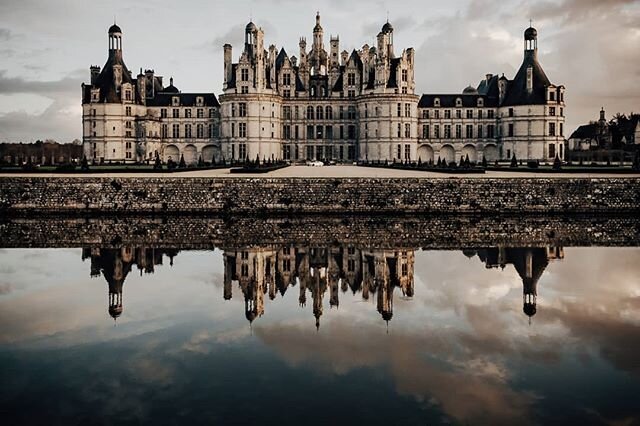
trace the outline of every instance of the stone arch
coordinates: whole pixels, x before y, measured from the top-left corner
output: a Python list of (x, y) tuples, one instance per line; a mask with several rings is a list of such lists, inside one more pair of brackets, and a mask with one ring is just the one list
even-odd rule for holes
[(467, 154), (470, 162), (473, 163), (477, 162), (478, 158), (477, 157), (477, 151), (475, 146), (470, 144), (463, 146), (462, 153), (462, 158), (466, 159)]
[(217, 146), (213, 145), (206, 145), (202, 150), (202, 158), (204, 162), (208, 163), (212, 163), (214, 158), (215, 158), (216, 162), (220, 160), (219, 155), (219, 150)]
[(166, 162), (170, 159), (175, 162), (178, 163), (180, 158), (180, 155), (178, 147), (174, 145), (169, 145), (165, 147), (164, 152), (164, 162)]
[(490, 144), (491, 145), (486, 145), (483, 152), (483, 155), (487, 162), (494, 162), (494, 161), (499, 159), (499, 153), (497, 148), (496, 145)]
[(188, 165), (192, 165), (197, 163), (198, 162), (197, 151), (196, 147), (193, 145), (189, 144), (184, 148), (183, 152), (185, 163)]
[(445, 145), (440, 148), (440, 158), (444, 160), (448, 163), (455, 161), (455, 151), (452, 145)]
[(434, 161), (434, 152), (432, 147), (428, 145), (421, 145), (418, 149), (417, 153), (418, 157), (423, 163), (427, 163), (431, 161)]

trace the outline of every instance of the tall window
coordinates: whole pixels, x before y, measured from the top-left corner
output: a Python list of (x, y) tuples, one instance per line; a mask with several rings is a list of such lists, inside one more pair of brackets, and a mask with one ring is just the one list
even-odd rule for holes
[(405, 105), (405, 117), (411, 117), (411, 104), (407, 103)]
[(291, 85), (291, 74), (289, 73), (284, 73), (283, 76), (283, 85), (287, 86)]
[(492, 119), (494, 118), (494, 110), (487, 110), (487, 118)]
[(404, 147), (405, 150), (404, 155), (404, 159), (407, 160), (411, 160), (411, 148), (410, 144), (405, 144)]
[(308, 106), (307, 109), (307, 119), (312, 120), (314, 119), (314, 110), (313, 106)]
[(355, 79), (355, 73), (348, 73), (348, 83), (346, 83), (350, 86), (354, 86), (356, 84)]
[(292, 118), (291, 113), (291, 107), (289, 106), (284, 106), (283, 109), (283, 119), (288, 120), (289, 120)]
[(210, 108), (209, 111), (209, 118), (213, 118), (215, 115), (215, 110), (214, 108)]
[(246, 117), (247, 115), (247, 104), (244, 102), (242, 102), (238, 104), (238, 113), (239, 117)]
[(167, 138), (168, 136), (168, 126), (165, 124), (163, 124), (161, 128), (161, 138)]
[(411, 136), (411, 128), (410, 124), (405, 124), (405, 138), (410, 138)]
[(429, 117), (429, 110), (425, 109), (423, 110), (422, 111), (422, 118), (424, 119), (428, 119)]
[(466, 125), (466, 138), (473, 138), (473, 125)]
[(239, 159), (246, 159), (247, 157), (247, 151), (246, 144), (242, 143), (238, 145), (238, 149)]
[(444, 138), (446, 139), (450, 139), (451, 137), (451, 125), (445, 125), (444, 128)]
[(191, 109), (187, 108), (186, 110), (185, 108), (185, 118), (191, 118)]
[(514, 110), (513, 108), (509, 108), (508, 111), (508, 115), (509, 117), (513, 117), (514, 115)]
[(456, 136), (454, 136), (458, 139), (462, 138), (462, 126), (458, 124), (455, 128)]
[(477, 136), (478, 138), (482, 138), (483, 136), (483, 127), (482, 125), (478, 125), (478, 127), (477, 132), (478, 130)]
[(314, 128), (312, 125), (308, 125), (307, 128), (306, 132), (307, 136), (307, 139), (311, 139), (313, 138)]
[(239, 137), (244, 138), (247, 136), (247, 124), (245, 123), (239, 123), (238, 127)]
[(327, 106), (326, 109), (326, 119), (331, 120), (333, 119), (332, 107), (331, 106)]
[(197, 118), (204, 118), (204, 110), (202, 108), (198, 108), (200, 109), (197, 109)]
[(355, 106), (349, 106), (348, 109), (348, 119), (352, 120), (356, 119), (356, 110)]
[(429, 139), (430, 137), (430, 129), (429, 125), (423, 125), (422, 128), (422, 138), (425, 139)]
[(185, 138), (191, 138), (192, 136), (192, 129), (190, 124), (186, 124), (185, 127)]
[(508, 135), (509, 137), (513, 137), (514, 135), (514, 125), (511, 123), (509, 123), (508, 128)]
[(204, 125), (202, 124), (198, 124), (197, 127), (197, 138), (204, 138)]
[(451, 119), (451, 111), (449, 110), (445, 110), (444, 113), (444, 118), (447, 119)]
[(556, 136), (556, 123), (549, 123), (549, 136)]
[(132, 114), (132, 110), (130, 106), (127, 106), (126, 109), (126, 116), (131, 116)]
[(438, 124), (434, 125), (434, 138), (440, 138), (440, 125), (436, 125)]
[(245, 81), (243, 82), (249, 81), (249, 70), (245, 68), (241, 69), (241, 81)]
[(397, 117), (401, 117), (402, 109), (402, 105), (401, 103), (397, 103)]
[(469, 109), (467, 110), (466, 111), (466, 118), (468, 119), (472, 119), (473, 117), (473, 110)]
[(179, 138), (179, 124), (173, 124), (172, 134), (173, 138)]
[(323, 119), (323, 107), (321, 106), (317, 106), (316, 111), (316, 119), (321, 120)]
[(316, 126), (316, 139), (323, 139), (323, 126)]
[(493, 125), (488, 125), (487, 128), (487, 138), (494, 138), (495, 136), (495, 126)]
[(403, 82), (407, 82), (408, 80), (408, 70), (404, 69), (402, 71), (402, 80)]
[(397, 126), (397, 137), (400, 138), (401, 138), (402, 134), (402, 128), (400, 123), (398, 123)]
[(167, 110), (166, 108), (162, 108), (161, 111), (161, 118), (166, 118), (167, 116)]
[(462, 118), (462, 114), (461, 110), (457, 109), (455, 113), (455, 117), (458, 119)]

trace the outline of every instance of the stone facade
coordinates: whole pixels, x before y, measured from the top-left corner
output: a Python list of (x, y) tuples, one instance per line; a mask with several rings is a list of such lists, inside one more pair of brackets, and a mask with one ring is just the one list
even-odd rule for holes
[(362, 213), (370, 214), (403, 212), (407, 214), (426, 213), (508, 213), (521, 214), (618, 212), (637, 212), (640, 208), (640, 178), (609, 178), (599, 179), (577, 178), (463, 178), (459, 179), (381, 178), (187, 178), (172, 177), (168, 178), (32, 177), (2, 178), (2, 191), (0, 195), (0, 211), (20, 213), (138, 213), (218, 213), (231, 215), (273, 213), (337, 214)]
[(220, 104), (213, 93), (184, 94), (173, 85), (163, 86), (162, 79), (149, 70), (134, 78), (122, 60), (122, 32), (116, 24), (109, 29), (109, 58), (103, 69), (91, 66), (91, 83), (83, 86), (83, 131), (86, 157), (96, 160), (131, 162), (153, 159), (157, 155), (166, 160), (184, 156), (186, 162), (255, 159), (366, 161), (386, 160), (433, 161), (440, 158), (449, 162), (468, 156), (471, 161), (509, 159), (514, 155), (519, 159), (551, 160), (564, 157), (564, 86), (551, 84), (537, 59), (537, 31), (530, 27), (524, 33), (524, 61), (513, 80), (488, 74), (476, 88), (470, 87), (459, 94), (415, 95), (415, 51), (410, 47), (397, 54), (394, 47), (394, 27), (387, 21), (377, 36), (376, 46), (365, 45), (351, 52), (341, 51), (339, 37), (330, 37), (328, 52), (324, 43), (324, 31), (318, 13), (310, 47), (304, 37), (299, 40), (298, 58), (273, 45), (265, 47), (264, 31), (251, 22), (246, 26), (244, 47), (237, 62), (233, 62), (233, 46), (224, 45), (224, 81)]

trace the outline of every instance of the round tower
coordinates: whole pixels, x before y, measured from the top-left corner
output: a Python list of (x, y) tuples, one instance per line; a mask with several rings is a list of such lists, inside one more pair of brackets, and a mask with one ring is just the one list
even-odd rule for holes
[(120, 27), (114, 23), (108, 30), (109, 54), (110, 57), (121, 56), (122, 52), (122, 32)]

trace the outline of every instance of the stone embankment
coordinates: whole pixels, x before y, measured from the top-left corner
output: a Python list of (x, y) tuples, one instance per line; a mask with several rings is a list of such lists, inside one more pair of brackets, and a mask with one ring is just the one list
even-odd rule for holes
[(8, 213), (221, 213), (230, 215), (245, 214), (302, 213), (368, 214), (391, 213), (516, 213), (534, 214), (557, 213), (637, 212), (640, 208), (640, 178), (488, 178), (484, 179), (460, 178), (427, 179), (415, 178), (222, 178), (165, 177), (157, 178), (118, 177), (2, 177), (0, 181), (0, 211)]

